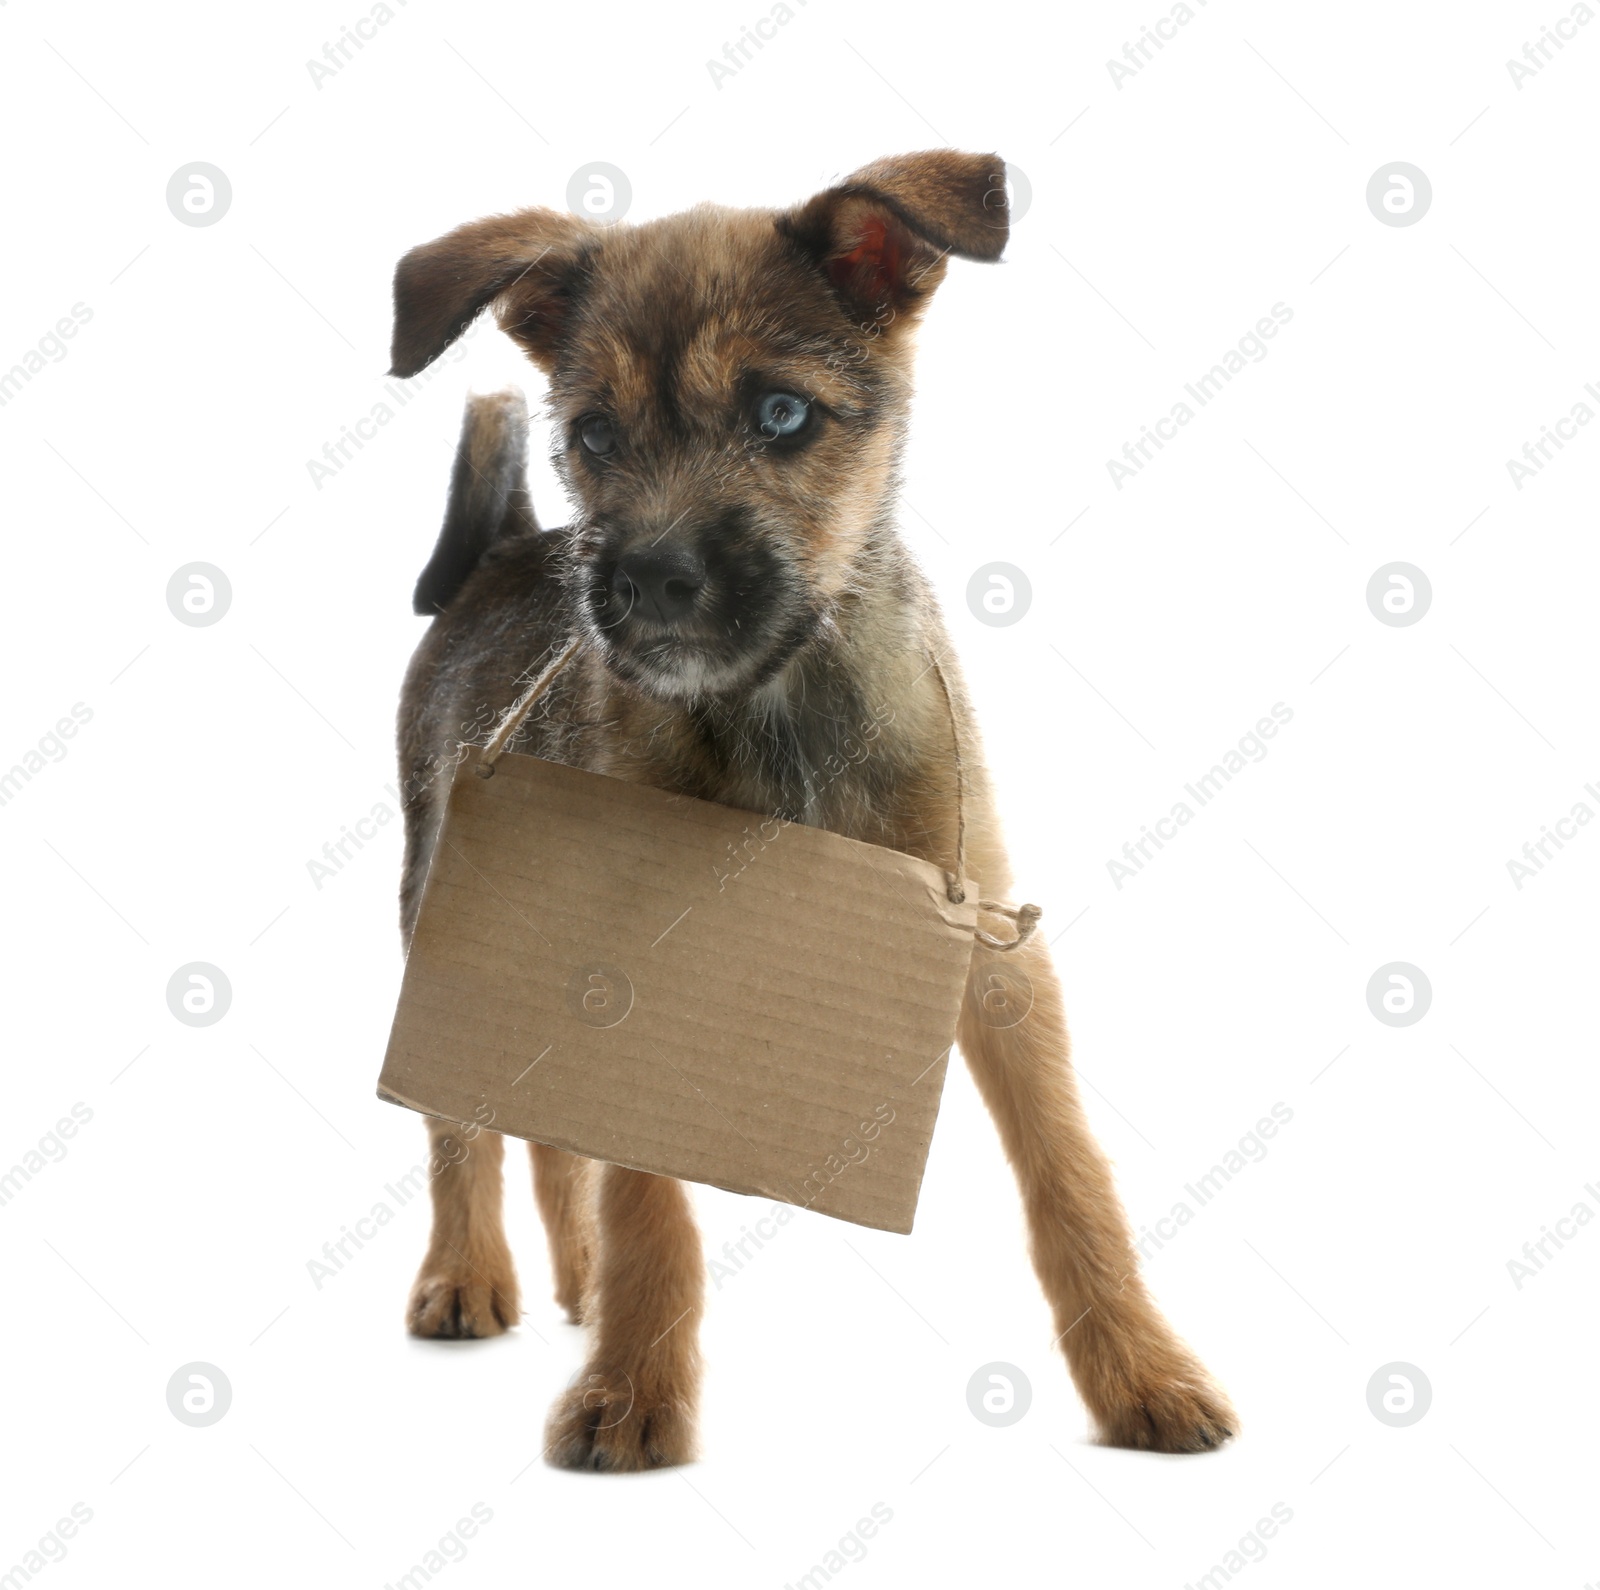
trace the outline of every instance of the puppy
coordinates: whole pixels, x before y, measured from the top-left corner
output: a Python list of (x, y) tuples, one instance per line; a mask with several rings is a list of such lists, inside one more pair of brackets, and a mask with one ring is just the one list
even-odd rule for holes
[[(548, 378), (557, 467), (578, 510), (569, 529), (541, 531), (526, 492), (526, 413), (516, 392), (471, 400), (440, 543), (416, 587), (415, 610), (435, 616), (406, 674), (398, 727), (407, 834), (401, 922), (408, 942), (449, 788), (441, 775), (465, 729), (478, 737), (574, 634), (585, 643), (511, 744), (531, 755), (825, 828), (949, 866), (957, 841), (953, 730), (967, 753), (967, 854), (987, 897), (1005, 898), (1011, 877), (971, 710), (936, 602), (896, 530), (897, 466), (907, 426), (913, 332), (953, 256), (992, 262), (1008, 238), (1002, 164), (996, 156), (937, 151), (880, 160), (790, 210), (735, 210), (707, 205), (646, 225), (606, 225), (537, 207), (472, 223), (407, 254), (396, 269), (393, 374), (410, 378), (439, 357), (487, 307)], [(1045, 946), (1036, 939), (1010, 958), (976, 948), (957, 1036), (1021, 1186), (1035, 1263), (1071, 1373), (1104, 1442), (1170, 1453), (1220, 1445), (1237, 1426), (1229, 1404), (1147, 1295), (1107, 1161), (1087, 1129), (1071, 1064), (1059, 986)], [(546, 1457), (564, 1467), (633, 1471), (693, 1457), (705, 1267), (686, 1189), (680, 1182), (532, 1145), (532, 1170), (561, 1305), (593, 1330), (587, 1368), (549, 1415)], [(491, 1336), (518, 1319), (518, 1288), (501, 1221), (503, 1138), (432, 1119), (434, 1233), (409, 1300), (408, 1327), (420, 1336)], [(993, 976), (1020, 966), (1032, 986), (1032, 1007), (1011, 1026), (984, 1019)], [(850, 761), (842, 744), (876, 701), (895, 709), (870, 757)]]

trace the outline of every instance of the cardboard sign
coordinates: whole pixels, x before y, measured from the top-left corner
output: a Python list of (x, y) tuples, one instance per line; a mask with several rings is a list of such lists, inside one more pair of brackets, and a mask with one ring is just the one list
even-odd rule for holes
[(883, 847), (521, 755), (501, 754), (490, 778), (477, 777), (475, 750), (458, 765), (424, 891), (378, 1092), (381, 1098), (447, 1120), (482, 1124), (596, 1159), (812, 1208), (861, 1225), (910, 1232), (973, 946), (974, 904), (951, 905), (939, 867)]

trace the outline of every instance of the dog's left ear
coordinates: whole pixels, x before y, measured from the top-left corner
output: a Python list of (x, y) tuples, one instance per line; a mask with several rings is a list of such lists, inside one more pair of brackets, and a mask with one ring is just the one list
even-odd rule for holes
[(942, 279), (948, 254), (990, 262), (1000, 258), (1008, 238), (1009, 219), (1004, 162), (996, 155), (939, 150), (880, 159), (777, 219), (779, 230), (806, 250), (822, 268), (850, 310), (880, 319), (892, 311), (896, 317), (914, 317)]

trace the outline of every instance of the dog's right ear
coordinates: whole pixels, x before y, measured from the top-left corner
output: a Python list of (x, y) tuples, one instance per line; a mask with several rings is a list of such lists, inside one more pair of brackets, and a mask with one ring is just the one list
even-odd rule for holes
[(484, 309), (515, 291), (515, 324), (502, 324), (544, 369), (550, 369), (570, 305), (573, 277), (601, 228), (580, 218), (543, 207), (472, 222), (407, 253), (397, 265), (394, 282), (395, 315), (390, 375), (406, 378), (416, 375), (459, 339)]

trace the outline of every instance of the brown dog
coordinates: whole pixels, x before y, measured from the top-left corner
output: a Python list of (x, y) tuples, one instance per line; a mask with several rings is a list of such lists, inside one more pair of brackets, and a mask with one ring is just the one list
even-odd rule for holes
[[(410, 938), (458, 740), (485, 729), (572, 634), (587, 641), (512, 745), (540, 757), (810, 824), (947, 865), (956, 845), (952, 710), (968, 753), (968, 849), (987, 896), (1004, 897), (1011, 879), (971, 711), (936, 603), (894, 528), (897, 461), (907, 422), (912, 333), (952, 254), (994, 261), (1007, 240), (1002, 163), (995, 157), (940, 151), (882, 160), (788, 211), (700, 208), (649, 224), (605, 226), (543, 208), (474, 222), (406, 255), (396, 271), (393, 373), (409, 378), (441, 354), (486, 307), (549, 377), (557, 465), (579, 510), (572, 528), (541, 532), (526, 497), (526, 414), (515, 392), (470, 403), (445, 528), (416, 590), (416, 611), (436, 615), (407, 672), (399, 724), (408, 831), (402, 921)], [(1147, 1295), (1110, 1171), (1083, 1118), (1049, 951), (1036, 939), (1016, 956), (1035, 990), (1027, 1018), (1010, 1027), (986, 1022), (980, 998), (1001, 958), (978, 946), (958, 1037), (1021, 1185), (1033, 1256), (1074, 1380), (1106, 1442), (1174, 1453), (1215, 1447), (1235, 1430), (1234, 1412)], [(594, 1328), (587, 1373), (552, 1409), (546, 1455), (563, 1467), (628, 1470), (685, 1461), (694, 1454), (704, 1262), (682, 1183), (531, 1144), (535, 1193), (547, 1227), (558, 1301)], [(518, 1319), (517, 1283), (501, 1220), (503, 1138), (485, 1131), (464, 1155), (461, 1127), (429, 1121), (436, 1162), (433, 1236), (410, 1299), (408, 1327), (421, 1336), (490, 1336)], [(852, 726), (883, 700), (895, 709), (871, 755), (855, 763), (839, 754)]]

